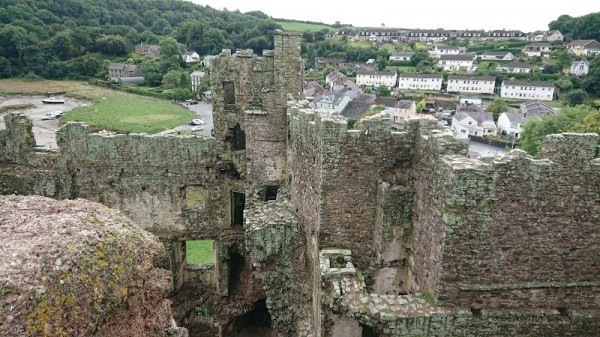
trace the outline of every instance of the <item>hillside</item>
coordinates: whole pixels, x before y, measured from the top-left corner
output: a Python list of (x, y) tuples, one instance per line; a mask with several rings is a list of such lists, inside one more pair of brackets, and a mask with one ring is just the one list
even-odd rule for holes
[(113, 59), (127, 56), (137, 43), (157, 44), (170, 36), (183, 45), (182, 49), (194, 50), (200, 54), (215, 54), (226, 48), (249, 48), (259, 51), (266, 48), (272, 48), (272, 30), (282, 27), (262, 12), (250, 12), (246, 14), (238, 12), (222, 11), (180, 0), (108, 0), (104, 1), (84, 0), (0, 0), (0, 77), (4, 78), (18, 76), (30, 73), (49, 78), (59, 78), (69, 74), (93, 76), (98, 72), (104, 59)]

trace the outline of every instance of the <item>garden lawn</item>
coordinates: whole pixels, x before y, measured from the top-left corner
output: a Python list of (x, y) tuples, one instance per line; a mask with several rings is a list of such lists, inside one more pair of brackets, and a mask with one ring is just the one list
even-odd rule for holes
[(106, 90), (75, 92), (73, 96), (83, 99), (94, 101), (94, 105), (80, 107), (68, 112), (61, 118), (61, 122), (75, 121), (87, 123), (95, 129), (104, 129), (122, 133), (155, 133), (184, 124), (192, 120), (194, 116), (191, 111), (170, 102), (147, 97)]
[(195, 240), (193, 241), (186, 241), (186, 259), (187, 263), (192, 264), (205, 264), (213, 262), (213, 240)]

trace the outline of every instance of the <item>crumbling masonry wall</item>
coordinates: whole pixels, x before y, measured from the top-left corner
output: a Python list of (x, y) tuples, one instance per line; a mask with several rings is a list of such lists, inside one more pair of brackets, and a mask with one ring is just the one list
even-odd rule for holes
[(600, 244), (598, 240), (600, 233), (600, 160), (596, 158), (597, 134), (562, 134), (548, 137), (544, 145), (544, 160), (534, 160), (523, 152), (514, 151), (506, 157), (485, 162), (472, 162), (463, 158), (447, 157), (432, 176), (445, 175), (447, 183), (436, 188), (440, 202), (438, 222), (443, 223), (445, 230), (438, 297), (442, 302), (481, 308), (519, 308), (524, 307), (597, 309), (600, 302)]
[[(118, 209), (146, 229), (158, 235), (168, 251), (159, 264), (171, 270), (177, 291), (174, 304), (175, 315), (187, 325), (193, 326), (189, 335), (221, 335), (229, 322), (251, 310), (257, 301), (265, 300), (265, 292), (279, 300), (270, 302), (274, 327), (295, 334), (302, 329), (309, 331), (299, 309), (293, 319), (297, 325), (288, 325), (292, 319), (281, 313), (291, 306), (299, 307), (306, 299), (299, 284), (304, 280), (303, 274), (290, 271), (305, 269), (304, 263), (292, 256), (303, 255), (304, 235), (293, 239), (293, 253), (288, 249), (275, 250), (258, 268), (251, 259), (262, 245), (244, 245), (245, 220), (265, 203), (265, 188), (270, 185), (274, 199), (288, 199), (286, 156), (287, 129), (286, 104), (288, 96), (299, 97), (303, 80), (299, 34), (276, 32), (275, 51), (266, 51), (261, 59), (245, 51), (233, 54), (224, 51), (214, 68), (215, 84), (215, 138), (135, 135), (104, 136), (90, 133), (84, 124), (67, 124), (57, 134), (59, 151), (36, 151), (30, 121), (23, 116), (11, 115), (6, 117), (7, 130), (0, 130), (0, 194), (39, 194), (59, 199), (72, 198), (86, 198)], [(215, 239), (215, 267), (192, 269), (185, 263), (185, 240)], [(201, 206), (187, 206), (186, 201), (188, 186), (202, 190), (204, 199)], [(284, 283), (288, 289), (297, 289), (297, 296), (287, 296), (279, 289)], [(201, 317), (189, 316), (195, 311), (201, 313)]]

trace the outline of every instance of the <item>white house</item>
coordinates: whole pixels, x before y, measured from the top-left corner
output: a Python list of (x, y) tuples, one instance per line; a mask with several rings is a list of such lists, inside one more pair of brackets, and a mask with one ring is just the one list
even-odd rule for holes
[(411, 100), (399, 100), (396, 104), (391, 107), (387, 108), (388, 113), (392, 122), (399, 122), (402, 120), (407, 120), (412, 116), (416, 116), (417, 112), (416, 111), (416, 103)]
[(522, 51), (529, 57), (538, 56), (542, 56), (550, 53), (551, 49), (551, 45), (549, 43), (541, 42), (539, 43), (534, 43), (528, 44), (524, 46)]
[(502, 40), (517, 39), (524, 40), (528, 38), (527, 34), (517, 30), (493, 30), (495, 31), (491, 31), (488, 35), (488, 38), (492, 40)]
[(193, 71), (190, 76), (192, 91), (194, 94), (199, 89), (201, 82), (204, 78), (208, 76), (207, 72), (201, 71)]
[(182, 56), (183, 60), (187, 63), (192, 62), (196, 62), (200, 61), (200, 58), (199, 54), (194, 51), (186, 51)]
[(414, 30), (406, 33), (405, 39), (411, 41), (419, 41), (435, 43), (447, 40), (450, 36), (450, 32), (443, 30)]
[(490, 95), (494, 93), (496, 77), (494, 76), (470, 76), (448, 75), (447, 92), (474, 93), (481, 93)]
[(498, 119), (498, 132), (504, 135), (507, 135), (515, 139), (519, 139), (521, 137), (523, 124), (527, 121), (534, 118), (542, 118), (545, 116), (557, 113), (557, 110), (541, 102), (521, 103), (521, 112), (503, 112)]
[(499, 116), (498, 121), (498, 132), (504, 135), (507, 135), (515, 139), (520, 139), (522, 132), (522, 127), (525, 121), (521, 113), (509, 111), (510, 112), (504, 112)]
[(551, 43), (562, 42), (564, 38), (563, 34), (560, 31), (556, 30), (548, 30), (544, 35), (545, 40)]
[(486, 112), (481, 108), (473, 106), (458, 106), (455, 114), (452, 119), (452, 124), (451, 128), (457, 137), (462, 138), (466, 138), (470, 135), (483, 137), (484, 136), (496, 135), (497, 131), (497, 127), (493, 119), (493, 114), (490, 112)]
[(536, 100), (544, 100), (549, 101), (553, 100), (555, 88), (552, 83), (544, 82), (531, 82), (514, 80), (504, 80), (502, 83), (500, 96), (504, 98), (512, 98)]
[(357, 92), (361, 91), (360, 87), (348, 77), (342, 73), (338, 71), (334, 71), (326, 76), (326, 84), (332, 92), (336, 92), (345, 89)]
[(317, 108), (322, 109), (326, 109), (333, 110), (337, 112), (341, 112), (352, 99), (348, 96), (336, 93), (329, 93), (322, 96), (319, 100), (315, 102)]
[(568, 51), (577, 56), (589, 56), (596, 55), (600, 54), (600, 43), (595, 40), (575, 40), (570, 42), (566, 45)]
[(364, 28), (356, 36), (358, 40), (369, 41), (374, 42), (378, 41), (380, 42), (385, 41), (398, 40), (402, 34), (396, 29), (390, 28)]
[(436, 91), (442, 90), (441, 89), (443, 81), (443, 74), (428, 74), (408, 73), (404, 73), (399, 75), (399, 79), (398, 84), (399, 89), (431, 90)]
[(456, 55), (463, 54), (467, 51), (465, 47), (451, 46), (435, 46), (434, 50), (430, 53), (431, 56), (435, 58), (439, 58), (443, 55)]
[(397, 73), (395, 72), (372, 71), (364, 70), (357, 71), (356, 84), (360, 86), (364, 85), (377, 87), (383, 85), (389, 88), (395, 87), (397, 82)]
[(475, 56), (472, 54), (461, 54), (457, 55), (440, 55), (439, 65), (446, 71), (455, 71), (459, 70), (466, 71), (471, 70)]
[(206, 55), (201, 62), (201, 65), (207, 67), (209, 67), (212, 60), (217, 58), (219, 56), (213, 55)]
[(515, 56), (510, 52), (504, 52), (502, 51), (498, 52), (492, 51), (494, 52), (484, 52), (484, 53), (480, 55), (481, 60), (495, 60), (510, 61), (514, 60)]
[(521, 62), (510, 62), (510, 63), (498, 65), (496, 68), (496, 71), (500, 71), (512, 73), (529, 73), (533, 70), (533, 65), (527, 63)]
[(568, 72), (577, 76), (584, 76), (588, 74), (590, 62), (584, 59), (585, 60), (573, 61), (573, 62)]
[(412, 56), (416, 53), (413, 52), (393, 52), (389, 58), (390, 61), (410, 61)]
[(389, 118), (394, 122), (399, 122), (408, 119), (412, 116), (416, 116), (416, 105), (415, 101), (409, 100), (399, 100), (394, 98), (388, 97), (377, 97), (373, 104), (380, 105), (385, 105)]

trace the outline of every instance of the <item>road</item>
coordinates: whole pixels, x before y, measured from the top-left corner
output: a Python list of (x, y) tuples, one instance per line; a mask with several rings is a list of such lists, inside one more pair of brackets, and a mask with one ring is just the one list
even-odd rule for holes
[(492, 154), (499, 154), (504, 155), (507, 151), (503, 148), (493, 146), (476, 142), (472, 140), (469, 140), (469, 156), (474, 158), (481, 155)]
[[(201, 101), (196, 104), (189, 105), (185, 103), (181, 103), (182, 106), (188, 109), (193, 112), (196, 116), (195, 118), (203, 120), (205, 123), (202, 125), (204, 129), (193, 133), (207, 136), (211, 136), (211, 131), (214, 127), (212, 115), (212, 104), (208, 103), (204, 101)], [(192, 126), (187, 125), (183, 125), (175, 128), (169, 129), (161, 132), (158, 134), (168, 134), (187, 130), (191, 132)]]
[[(56, 132), (59, 128), (59, 119), (45, 120), (41, 120), (41, 117), (47, 113), (59, 110), (65, 112), (69, 111), (77, 107), (84, 106), (91, 103), (62, 96), (56, 96), (56, 98), (65, 100), (65, 104), (45, 104), (40, 101), (48, 97), (38, 96), (8, 96), (6, 97), (0, 97), (0, 107), (19, 104), (32, 104), (36, 107), (18, 111), (30, 117), (33, 122), (33, 131), (36, 142), (39, 146), (43, 145), (47, 149), (57, 149), (56, 138)], [(3, 116), (11, 112), (0, 113), (0, 129), (6, 129)]]

